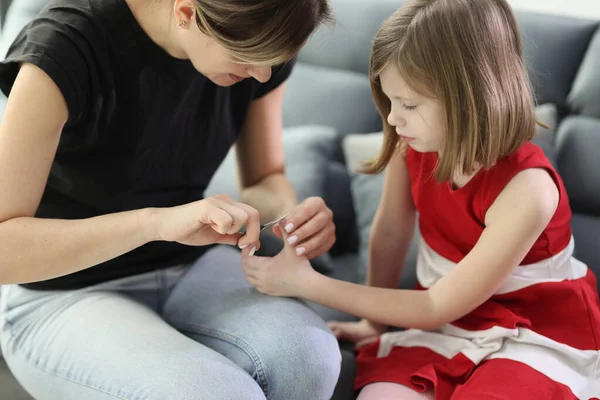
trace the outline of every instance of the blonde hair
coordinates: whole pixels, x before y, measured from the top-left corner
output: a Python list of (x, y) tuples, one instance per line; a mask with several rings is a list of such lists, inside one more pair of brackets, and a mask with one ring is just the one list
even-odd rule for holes
[(499, 159), (513, 152), (534, 136), (536, 122), (533, 90), (524, 64), (519, 30), (513, 12), (505, 0), (410, 0), (383, 23), (374, 40), (371, 60), (370, 77), (373, 96), (383, 121), (384, 143), (380, 153), (363, 172), (379, 173), (386, 167), (395, 151), (404, 149), (394, 129), (387, 121), (391, 108), (391, 102), (382, 91), (379, 75), (389, 65), (396, 66), (401, 76), (415, 91), (439, 99), (445, 112), (446, 136), (434, 177), (439, 181), (450, 181), (455, 173), (471, 173), (478, 166), (489, 169)]
[(331, 21), (331, 13), (327, 0), (194, 0), (196, 11), (196, 22), (201, 31), (208, 35), (225, 48), (241, 63), (246, 64), (271, 66), (281, 64), (290, 60), (296, 55), (315, 29), (322, 23)]

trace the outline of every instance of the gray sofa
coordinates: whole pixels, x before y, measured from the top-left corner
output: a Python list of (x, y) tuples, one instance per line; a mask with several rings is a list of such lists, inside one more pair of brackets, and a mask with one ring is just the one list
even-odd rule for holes
[[(331, 0), (337, 21), (335, 25), (321, 28), (311, 39), (300, 55), (297, 66), (288, 83), (284, 107), (285, 141), (288, 172), (301, 198), (314, 195), (322, 196), (334, 211), (338, 240), (331, 253), (314, 264), (324, 273), (349, 281), (363, 282), (368, 234), (382, 186), (382, 176), (360, 176), (354, 172), (358, 162), (376, 152), (381, 122), (371, 99), (368, 71), (371, 40), (382, 20), (402, 4), (403, 0)], [(556, 165), (566, 184), (574, 214), (572, 222), (577, 257), (588, 264), (600, 277), (600, 178), (600, 159), (596, 156), (600, 149), (600, 21), (522, 12), (517, 12), (524, 42), (527, 61), (536, 90), (539, 118), (553, 129), (540, 131), (538, 142)], [(37, 12), (45, 0), (13, 0), (0, 41), (0, 52), (4, 50), (20, 26)], [(342, 342), (343, 369), (334, 399), (353, 399), (354, 354), (351, 346)], [(207, 193), (226, 192), (235, 196), (233, 157), (229, 156), (217, 173)], [(418, 231), (406, 262), (399, 287), (412, 287), (415, 282), (414, 271)], [(354, 317), (316, 305), (312, 305), (323, 318), (350, 320)]]

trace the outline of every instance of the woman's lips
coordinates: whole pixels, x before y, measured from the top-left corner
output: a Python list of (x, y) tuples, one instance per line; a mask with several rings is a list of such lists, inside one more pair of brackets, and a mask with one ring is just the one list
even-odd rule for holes
[(235, 82), (237, 83), (240, 82), (245, 79), (245, 78), (238, 76), (234, 74), (229, 74), (231, 79)]

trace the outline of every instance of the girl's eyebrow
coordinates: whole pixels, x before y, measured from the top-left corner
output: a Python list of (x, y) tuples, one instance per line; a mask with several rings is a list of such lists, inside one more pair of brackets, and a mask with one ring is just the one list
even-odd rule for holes
[(400, 99), (400, 100), (409, 101), (409, 102), (413, 100), (413, 99), (396, 95), (391, 95), (387, 93), (386, 92), (382, 87), (383, 94), (384, 93), (387, 97), (391, 98)]

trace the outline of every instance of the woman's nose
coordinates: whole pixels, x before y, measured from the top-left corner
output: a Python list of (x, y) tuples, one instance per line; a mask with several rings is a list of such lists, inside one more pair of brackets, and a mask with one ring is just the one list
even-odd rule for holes
[(263, 67), (253, 67), (248, 70), (248, 74), (255, 79), (260, 82), (263, 83), (267, 82), (270, 78), (272, 73), (272, 70), (270, 66), (267, 66)]

